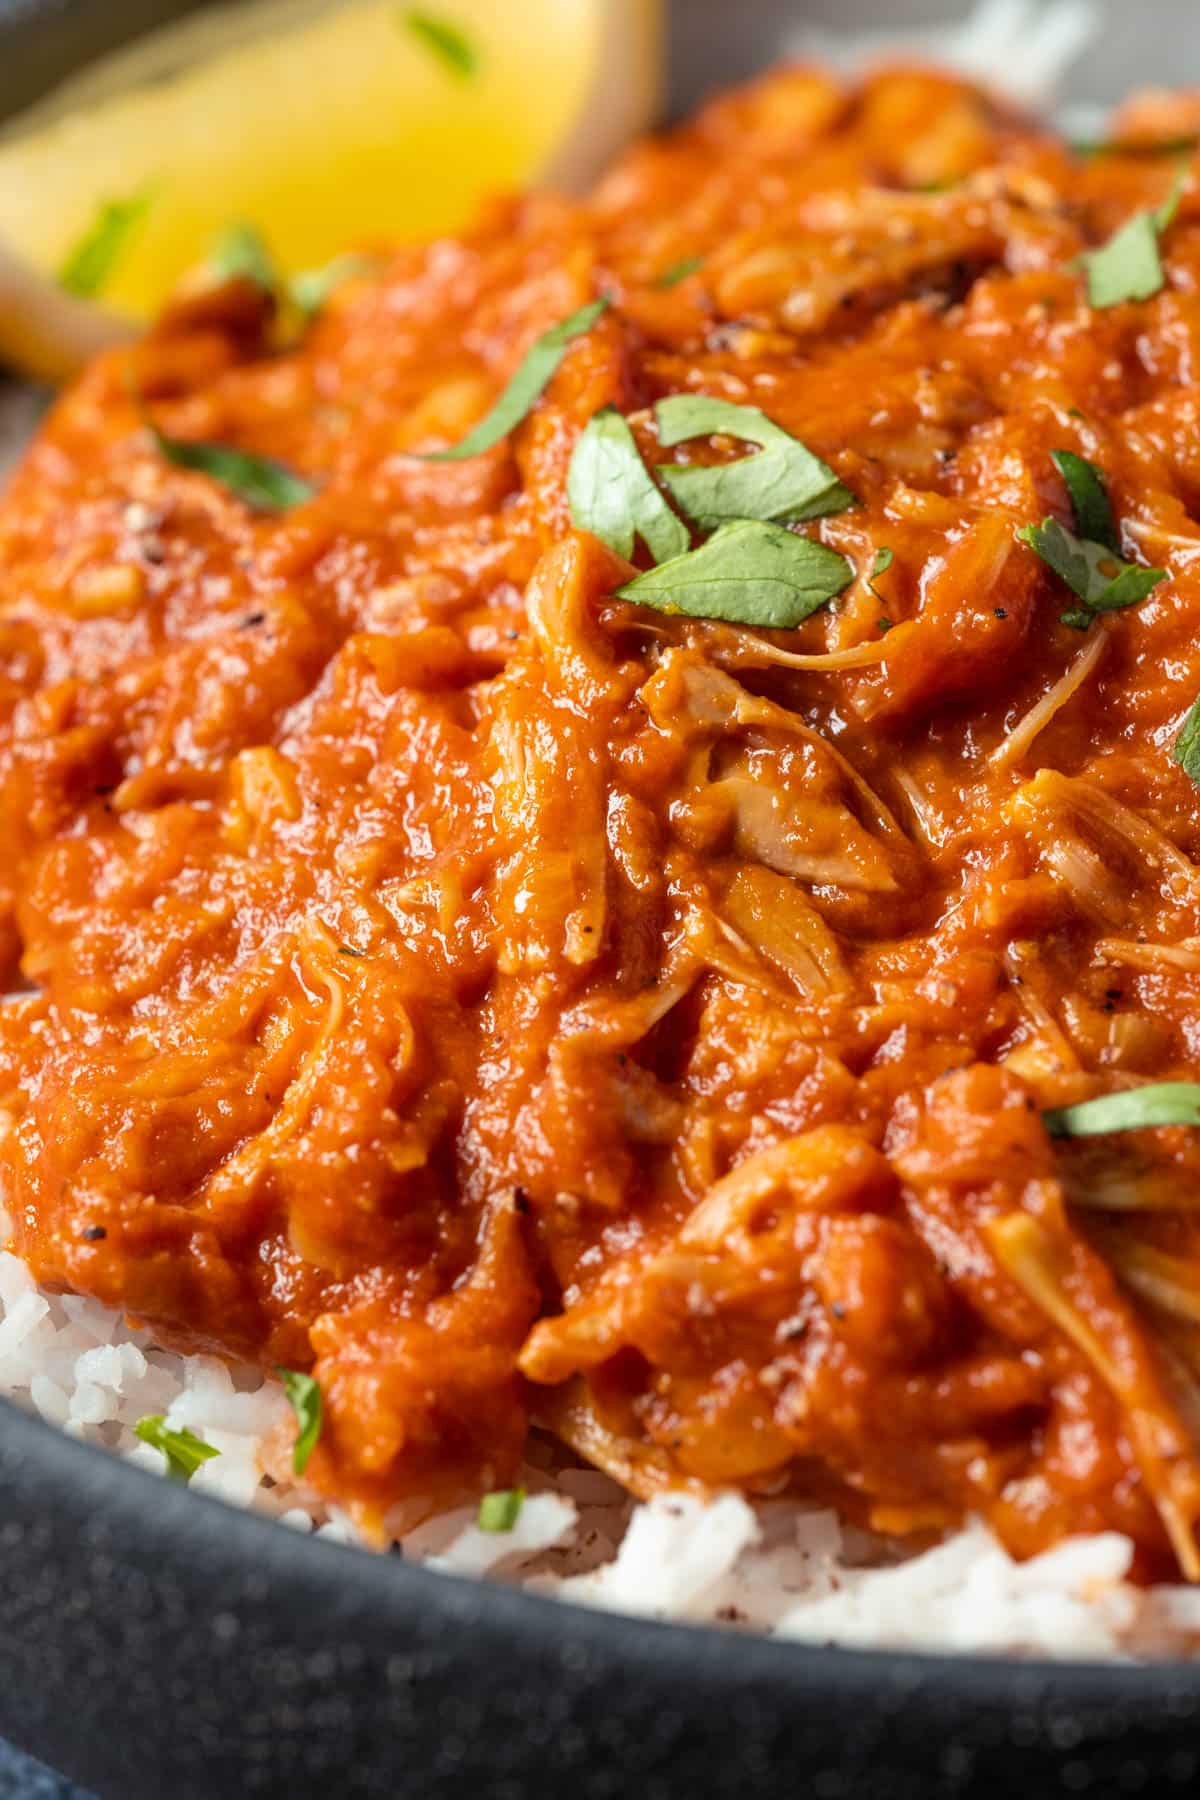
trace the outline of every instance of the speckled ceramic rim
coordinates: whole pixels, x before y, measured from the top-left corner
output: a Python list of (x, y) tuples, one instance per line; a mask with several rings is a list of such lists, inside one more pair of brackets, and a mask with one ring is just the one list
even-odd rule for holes
[(157, 1479), (2, 1404), (0, 1417), (0, 1730), (112, 1800), (199, 1800), (261, 1794), (517, 1799), (567, 1791), (571, 1800), (674, 1800), (806, 1793), (823, 1800), (994, 1793), (1193, 1791), (1200, 1766), (1200, 1667), (1028, 1664), (811, 1648), (604, 1615), (316, 1541)]

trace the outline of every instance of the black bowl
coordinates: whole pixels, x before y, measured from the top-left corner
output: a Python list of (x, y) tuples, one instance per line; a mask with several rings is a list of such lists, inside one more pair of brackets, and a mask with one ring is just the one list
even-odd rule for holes
[[(0, 1401), (0, 1731), (110, 1800), (232, 1800), (232, 1796), (526, 1800), (552, 1793), (586, 1800), (745, 1800), (788, 1795), (824, 1800), (932, 1800), (937, 1796), (1195, 1793), (1200, 1785), (1200, 1666), (1062, 1665), (813, 1649), (597, 1614), (322, 1543), (192, 1494), (68, 1438)], [(65, 73), (194, 0), (0, 0), (0, 116), (34, 99)], [(679, 0), (674, 17), (674, 103), (685, 105), (705, 86), (754, 66), (789, 7)], [(832, 0), (811, 10), (845, 17), (851, 7)], [(886, 16), (932, 10), (901, 0)]]
[(534, 1800), (549, 1794), (587, 1800), (762, 1800), (783, 1795), (825, 1800), (931, 1800), (938, 1795), (1194, 1794), (1200, 1781), (1200, 1667), (1027, 1664), (812, 1648), (603, 1615), (314, 1540), (160, 1480), (4, 1406), (0, 1444), (0, 1730), (112, 1800), (214, 1800), (253, 1795), (404, 1800)]

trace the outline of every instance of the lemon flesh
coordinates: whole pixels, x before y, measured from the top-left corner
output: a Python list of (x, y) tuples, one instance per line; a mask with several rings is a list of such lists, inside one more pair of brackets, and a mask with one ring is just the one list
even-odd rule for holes
[[(657, 88), (659, 0), (451, 0), (422, 9), (382, 0), (316, 5), (309, 0), (260, 0), (176, 27), (102, 65), (17, 124), (0, 142), (0, 238), (45, 275), (57, 273), (107, 202), (149, 192), (150, 201), (97, 296), (105, 305), (139, 318), (152, 315), (182, 275), (203, 259), (215, 237), (235, 220), (256, 224), (285, 274), (309, 268), (356, 244), (429, 236), (467, 223), (484, 193), (522, 186), (545, 172), (588, 177), (652, 115)], [(475, 68), (463, 73), (411, 21), (413, 11), (450, 26), (472, 49)]]

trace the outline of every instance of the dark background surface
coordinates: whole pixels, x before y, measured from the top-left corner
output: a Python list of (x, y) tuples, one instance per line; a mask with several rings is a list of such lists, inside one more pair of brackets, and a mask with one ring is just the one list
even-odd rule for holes
[[(673, 111), (684, 110), (715, 85), (732, 82), (756, 71), (778, 51), (788, 32), (807, 19), (845, 34), (861, 26), (897, 30), (960, 18), (972, 9), (975, 0), (667, 0), (671, 17), (670, 94)], [(170, 16), (194, 10), (205, 0), (0, 0), (0, 118), (41, 95), (63, 73)], [(1137, 85), (1153, 82), (1183, 84), (1200, 79), (1195, 0), (1092, 0), (1101, 23), (1092, 44), (1073, 69), (1067, 84), (1067, 97), (1111, 103)], [(522, 0), (495, 0), (496, 7), (519, 6)]]
[(85, 1792), (0, 1740), (0, 1800), (92, 1800)]

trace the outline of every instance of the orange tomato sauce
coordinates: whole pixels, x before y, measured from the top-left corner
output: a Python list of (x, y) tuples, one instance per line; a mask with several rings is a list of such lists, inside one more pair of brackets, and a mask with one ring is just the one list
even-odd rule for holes
[[(471, 236), (404, 251), (342, 288), (299, 344), (274, 348), (244, 290), (180, 302), (146, 341), (103, 358), (55, 408), (0, 505), (0, 943), (12, 997), (0, 1017), (5, 1196), (18, 1248), (42, 1282), (122, 1308), (171, 1345), (314, 1372), (326, 1414), (309, 1475), (364, 1516), (506, 1484), (536, 1423), (643, 1494), (676, 1484), (821, 1495), (883, 1532), (932, 1531), (981, 1513), (1018, 1554), (1110, 1526), (1137, 1540), (1144, 1574), (1194, 1565), (1200, 1484), (1191, 1405), (1200, 1301), (1200, 1147), (1186, 1127), (1052, 1141), (1041, 1112), (1150, 1079), (1188, 1079), (1200, 1062), (1200, 794), (1170, 753), (1200, 673), (1200, 197), (1188, 190), (1163, 244), (1166, 284), (1149, 300), (1092, 308), (1076, 257), (1168, 192), (1177, 158), (1128, 153), (1082, 157), (967, 87), (914, 68), (851, 87), (791, 68), (634, 150), (582, 205), (543, 195), (496, 205)], [(854, 582), (796, 631), (761, 631), (654, 613), (613, 596), (631, 569), (570, 521), (565, 472), (580, 430), (604, 404), (628, 414), (648, 464), (689, 455), (656, 450), (651, 405), (678, 392), (755, 404), (833, 466), (860, 504), (799, 529), (850, 558)], [(1073, 598), (1016, 532), (1071, 508), (1050, 452), (1072, 447), (1105, 473), (1127, 558), (1169, 571), (1146, 601), (1074, 631), (1060, 620)], [(461, 464), (420, 460), (481, 417), (536, 336), (601, 292), (613, 300), (509, 439)], [(272, 516), (158, 455), (146, 425), (279, 457), (318, 486), (312, 501)], [(1129, 115), (1144, 133), (1196, 111), (1178, 100)], [(690, 256), (702, 267), (669, 288), (660, 277)], [(708, 461), (748, 453), (715, 439)]]

